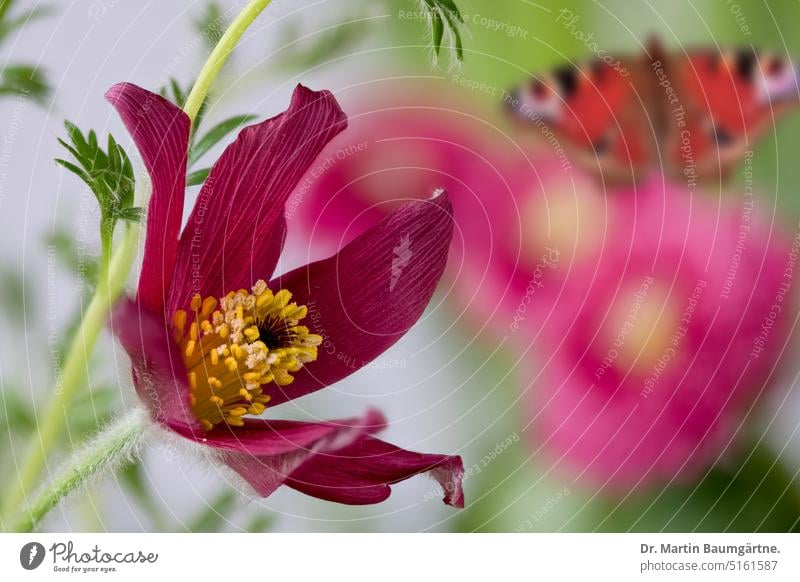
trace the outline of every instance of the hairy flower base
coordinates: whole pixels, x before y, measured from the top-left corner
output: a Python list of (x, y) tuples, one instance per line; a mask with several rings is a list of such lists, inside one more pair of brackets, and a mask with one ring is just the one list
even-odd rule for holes
[(242, 416), (262, 414), (270, 397), (263, 394), (261, 386), (273, 382), (281, 386), (290, 384), (294, 378), (290, 373), (299, 371), (305, 364), (317, 359), (317, 347), (324, 339), (319, 335), (309, 333), (308, 328), (298, 324), (308, 313), (308, 307), (290, 303), (291, 293), (283, 289), (274, 294), (262, 279), (252, 287), (252, 293), (242, 289), (221, 298), (194, 296), (189, 311), (177, 310), (173, 317), (174, 337), (180, 346), (191, 389), (190, 402), (194, 415), (207, 431), (222, 422), (232, 426), (243, 426)]

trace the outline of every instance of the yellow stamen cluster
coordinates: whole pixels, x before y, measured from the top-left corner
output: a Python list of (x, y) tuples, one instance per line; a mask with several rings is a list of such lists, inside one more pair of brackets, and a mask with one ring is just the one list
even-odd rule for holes
[(308, 313), (308, 307), (290, 303), (291, 293), (284, 289), (273, 294), (264, 281), (259, 279), (250, 292), (243, 289), (221, 298), (194, 296), (189, 310), (177, 310), (173, 317), (174, 336), (181, 349), (191, 390), (190, 401), (195, 416), (207, 431), (220, 422), (233, 426), (243, 426), (243, 416), (261, 414), (270, 398), (261, 387), (271, 382), (282, 386), (290, 384), (294, 379), (291, 373), (300, 370), (304, 364), (317, 359), (317, 346), (323, 341), (321, 336), (310, 333), (307, 327), (298, 324)]

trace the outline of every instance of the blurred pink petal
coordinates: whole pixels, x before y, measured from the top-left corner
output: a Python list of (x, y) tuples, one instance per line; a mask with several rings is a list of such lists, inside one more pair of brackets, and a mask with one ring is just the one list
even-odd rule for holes
[(769, 387), (789, 332), (788, 298), (782, 290), (790, 245), (781, 230), (770, 224), (756, 200), (754, 210), (725, 201), (715, 201), (655, 177), (640, 188), (618, 194), (619, 214), (630, 217), (634, 229), (608, 238), (603, 253), (570, 274), (562, 290), (552, 296), (552, 307), (532, 351), (543, 368), (536, 377), (536, 389), (529, 392), (529, 411), (537, 429), (532, 435), (532, 446), (548, 450), (555, 461), (583, 479), (611, 489), (625, 491), (651, 484), (690, 478), (722, 456), (743, 424), (753, 400)]

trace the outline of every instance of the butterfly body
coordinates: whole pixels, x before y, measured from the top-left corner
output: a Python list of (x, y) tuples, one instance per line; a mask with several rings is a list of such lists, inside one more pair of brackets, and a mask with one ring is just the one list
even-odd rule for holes
[(557, 136), (579, 164), (599, 174), (607, 183), (633, 182), (643, 179), (654, 167), (673, 177), (680, 176), (692, 187), (699, 181), (724, 180), (758, 139), (771, 128), (779, 117), (798, 103), (798, 71), (790, 59), (760, 53), (751, 48), (726, 51), (700, 50), (668, 55), (657, 43), (651, 43), (643, 56), (620, 61), (622, 67), (598, 60), (583, 66), (571, 65), (534, 78), (513, 92), (506, 105), (522, 123), (544, 124)]

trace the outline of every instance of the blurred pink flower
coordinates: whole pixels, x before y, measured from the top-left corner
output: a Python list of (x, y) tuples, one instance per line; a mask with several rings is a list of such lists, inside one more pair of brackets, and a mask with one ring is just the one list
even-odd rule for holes
[(741, 204), (710, 199), (655, 177), (639, 188), (614, 193), (608, 210), (620, 225), (630, 225), (610, 233), (593, 257), (569, 273), (562, 288), (553, 295), (548, 312), (531, 350), (541, 367), (527, 396), (535, 430), (531, 431), (533, 447), (544, 449), (581, 480), (618, 492), (693, 476), (725, 453), (756, 399), (771, 382), (790, 331), (793, 251), (784, 235), (759, 208), (760, 201), (747, 194)]

